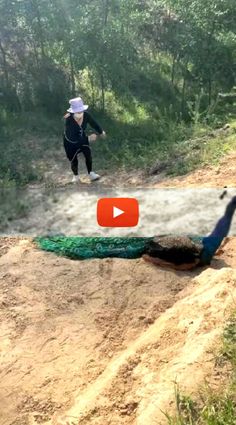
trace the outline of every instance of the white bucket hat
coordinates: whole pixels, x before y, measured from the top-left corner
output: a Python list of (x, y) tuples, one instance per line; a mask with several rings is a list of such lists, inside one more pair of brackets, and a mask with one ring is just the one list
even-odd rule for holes
[(72, 113), (81, 113), (87, 110), (88, 109), (88, 105), (84, 105), (83, 101), (80, 96), (76, 98), (72, 99), (69, 101), (70, 107), (67, 111), (67, 112)]

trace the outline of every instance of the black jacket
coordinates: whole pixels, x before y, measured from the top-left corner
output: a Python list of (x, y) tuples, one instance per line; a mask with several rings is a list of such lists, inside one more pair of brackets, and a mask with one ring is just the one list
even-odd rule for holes
[(70, 141), (74, 143), (88, 143), (88, 138), (85, 133), (88, 123), (98, 134), (102, 134), (103, 130), (98, 123), (94, 120), (90, 114), (86, 111), (87, 112), (84, 112), (83, 122), (81, 126), (77, 123), (73, 117), (73, 114), (70, 114), (68, 118), (66, 118), (65, 122), (65, 126), (64, 139), (68, 141)]

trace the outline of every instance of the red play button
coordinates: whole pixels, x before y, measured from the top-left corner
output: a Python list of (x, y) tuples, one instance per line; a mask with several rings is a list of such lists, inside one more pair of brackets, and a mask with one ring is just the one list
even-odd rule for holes
[(133, 198), (103, 198), (98, 201), (97, 206), (97, 220), (99, 225), (103, 227), (133, 227), (137, 226), (139, 219), (139, 205), (137, 200)]

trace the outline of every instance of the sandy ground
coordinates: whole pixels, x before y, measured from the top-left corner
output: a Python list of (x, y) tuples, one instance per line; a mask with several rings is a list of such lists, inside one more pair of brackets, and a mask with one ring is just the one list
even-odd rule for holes
[[(44, 233), (99, 234), (95, 219), (97, 198), (101, 196), (131, 196), (141, 197), (141, 220), (138, 228), (125, 234), (159, 234), (167, 232), (208, 233), (223, 211), (236, 186), (236, 153), (223, 160), (219, 167), (205, 168), (182, 178), (167, 179), (162, 175), (148, 177), (141, 173), (130, 174), (122, 173), (113, 177), (104, 175), (101, 181), (92, 185), (84, 179), (79, 186), (71, 186), (69, 173), (61, 174), (61, 170), (53, 170), (51, 182), (47, 188), (37, 185), (29, 188), (28, 199), (32, 204), (29, 216), (10, 223), (4, 234), (13, 235), (0, 239), (0, 425), (167, 425), (163, 411), (173, 412), (175, 381), (189, 394), (194, 393), (200, 384), (207, 379), (217, 385), (224, 380), (223, 372), (215, 374), (215, 348), (219, 343), (221, 334), (236, 298), (236, 237), (228, 238), (209, 268), (188, 272), (176, 272), (160, 269), (141, 260), (121, 260), (117, 259), (74, 261), (38, 250), (27, 235)], [(219, 195), (225, 185), (231, 188), (228, 197), (221, 201)], [(90, 217), (83, 228), (80, 218)], [(234, 218), (231, 235), (236, 235)], [(137, 196), (139, 186), (144, 189)], [(122, 189), (133, 189), (128, 193)], [(19, 233), (23, 237), (12, 237)]]
[[(38, 184), (29, 186), (27, 191), (21, 191), (16, 195), (24, 204), (29, 206), (29, 210), (25, 217), (10, 221), (7, 226), (1, 229), (1, 235), (36, 235), (49, 233), (54, 234), (62, 233), (69, 235), (137, 235), (163, 234), (168, 232), (205, 234), (209, 232), (223, 210), (230, 197), (236, 195), (236, 152), (223, 158), (219, 166), (215, 167), (205, 167), (185, 176), (171, 179), (161, 174), (154, 176), (148, 176), (142, 171), (132, 173), (120, 172), (113, 175), (103, 175), (100, 181), (92, 183), (83, 174), (81, 184), (71, 184), (71, 174), (68, 169), (67, 161), (57, 164), (45, 174), (45, 180), (47, 184)], [(138, 227), (134, 229), (103, 229), (98, 227), (96, 217), (97, 200), (102, 197), (136, 197), (140, 204), (140, 219)], [(226, 185), (228, 189), (228, 196), (222, 201), (218, 200)], [(84, 169), (84, 161), (80, 158), (80, 168)], [(236, 235), (236, 229), (233, 223), (232, 234)]]
[(37, 250), (29, 238), (1, 238), (0, 243), (0, 359), (0, 425), (88, 425), (160, 425), (168, 423), (161, 410), (170, 412), (174, 407), (174, 381), (178, 382), (183, 389), (192, 393), (203, 379), (209, 377), (214, 369), (213, 347), (218, 344), (227, 316), (235, 303), (236, 291), (236, 238), (229, 238), (210, 267), (190, 273), (166, 271), (140, 260), (121, 260), (117, 259), (74, 261)]
[[(8, 226), (2, 230), (2, 236), (9, 235), (34, 235), (57, 234), (90, 236), (148, 236), (172, 233), (205, 235), (212, 231), (218, 219), (224, 214), (225, 208), (231, 197), (236, 195), (236, 188), (230, 188), (226, 197), (222, 201), (219, 196), (224, 192), (220, 189), (208, 188), (192, 189), (184, 188), (168, 189), (164, 188), (144, 189), (112, 189), (105, 191), (102, 187), (91, 189), (72, 187), (73, 188), (55, 189), (49, 192), (45, 190), (40, 192), (32, 189), (25, 201), (30, 204), (30, 210), (27, 216), (10, 222)], [(103, 197), (115, 197), (136, 198), (139, 203), (139, 224), (134, 228), (101, 228), (97, 222), (97, 200)], [(236, 218), (234, 218), (231, 229), (231, 235), (236, 235)]]

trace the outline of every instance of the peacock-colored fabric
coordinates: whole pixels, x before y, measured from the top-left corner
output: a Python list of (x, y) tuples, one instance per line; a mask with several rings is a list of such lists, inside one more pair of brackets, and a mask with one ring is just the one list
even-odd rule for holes
[[(112, 258), (135, 259), (139, 258), (146, 254), (179, 264), (184, 261), (188, 263), (197, 258), (201, 259), (203, 248), (202, 242), (204, 238), (200, 236), (184, 236), (165, 235), (157, 237), (68, 237), (60, 236), (38, 237), (34, 240), (40, 249), (73, 259), (82, 260), (96, 258), (100, 259), (105, 258)], [(206, 261), (209, 262), (209, 256), (207, 256)]]
[(210, 263), (215, 251), (214, 247), (219, 244), (218, 238), (213, 238), (189, 235), (184, 236), (176, 235), (165, 235), (157, 237), (66, 237), (62, 236), (42, 237), (38, 237), (34, 240), (40, 249), (73, 259), (82, 260), (96, 258), (100, 259), (107, 258), (112, 258), (135, 259), (147, 254), (153, 257), (157, 257), (175, 264), (190, 263), (196, 259), (199, 259), (199, 264), (205, 265)]
[(68, 237), (61, 236), (45, 237), (39, 237), (34, 240), (41, 249), (74, 259), (78, 259), (82, 260), (94, 258), (115, 258), (134, 259), (142, 257), (145, 254), (151, 257), (155, 257), (175, 265), (188, 264), (209, 265), (215, 253), (221, 244), (222, 240), (228, 235), (234, 213), (236, 209), (236, 195), (228, 204), (224, 214), (216, 224), (212, 232), (209, 236), (175, 235), (167, 235), (151, 237)]
[(76, 237), (67, 237), (56, 236), (52, 237), (37, 237), (35, 240), (36, 244), (42, 249), (50, 252), (54, 252), (60, 255), (68, 257), (72, 259), (77, 259), (82, 260), (94, 258), (100, 258), (100, 259), (109, 257), (114, 258), (114, 257), (128, 259), (140, 258), (145, 253), (150, 242), (154, 238), (150, 237)]

